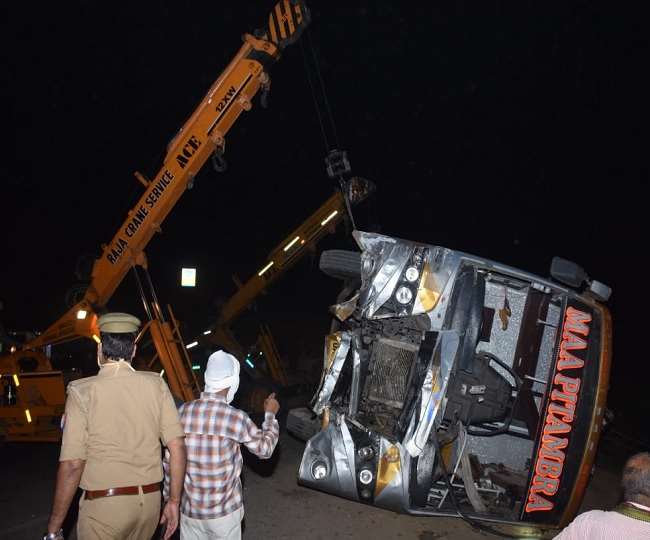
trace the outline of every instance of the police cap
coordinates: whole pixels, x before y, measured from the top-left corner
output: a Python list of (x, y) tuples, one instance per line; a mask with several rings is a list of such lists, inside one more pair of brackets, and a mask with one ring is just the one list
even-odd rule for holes
[(98, 322), (98, 326), (101, 333), (133, 333), (137, 332), (140, 326), (141, 322), (138, 318), (129, 314), (114, 312), (105, 314), (99, 317)]

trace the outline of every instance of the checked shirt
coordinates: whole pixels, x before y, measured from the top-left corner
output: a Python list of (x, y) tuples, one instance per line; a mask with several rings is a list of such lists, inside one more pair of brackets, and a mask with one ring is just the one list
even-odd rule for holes
[[(272, 413), (266, 413), (261, 429), (256, 426), (246, 413), (227, 404), (222, 396), (204, 391), (199, 399), (183, 404), (179, 410), (181, 422), (185, 432), (185, 442), (187, 450), (187, 465), (180, 510), (185, 516), (196, 519), (213, 519), (230, 514), (243, 506), (242, 491), (240, 476), (243, 464), (239, 444), (243, 444), (255, 455), (263, 459), (270, 458), (278, 441), (279, 431), (278, 423)], [(167, 499), (169, 486), (169, 456), (167, 451), (164, 459), (165, 477), (165, 496)]]

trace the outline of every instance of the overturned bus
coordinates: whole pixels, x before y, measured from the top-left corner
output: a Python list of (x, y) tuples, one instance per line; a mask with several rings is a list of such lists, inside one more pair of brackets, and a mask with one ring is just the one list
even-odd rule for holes
[(611, 359), (611, 317), (604, 304), (611, 291), (600, 282), (590, 280), (580, 267), (563, 259), (553, 259), (550, 280), (479, 257), (440, 247), (359, 231), (353, 233), (362, 253), (335, 250), (322, 253), (321, 268), (331, 276), (346, 279), (342, 295), (331, 309), (339, 324), (325, 340), (324, 369), (311, 409), (321, 417), (321, 430), (308, 440), (299, 470), (299, 482), (305, 486), (382, 508), (422, 516), (460, 516), (475, 524), (499, 523), (537, 531), (563, 526), (575, 516), (591, 473), (605, 407)]

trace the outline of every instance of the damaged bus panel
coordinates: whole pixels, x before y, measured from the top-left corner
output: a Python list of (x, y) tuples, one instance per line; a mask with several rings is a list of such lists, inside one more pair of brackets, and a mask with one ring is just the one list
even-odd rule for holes
[[(579, 506), (592, 466), (604, 411), (611, 356), (611, 318), (603, 303), (611, 292), (601, 282), (589, 281), (585, 273), (572, 282), (566, 271), (580, 268), (560, 259), (554, 260), (553, 279), (545, 279), (511, 267), (449, 249), (358, 231), (353, 234), (362, 252), (337, 252), (337, 261), (346, 260), (346, 297), (331, 309), (338, 321), (337, 330), (326, 337), (322, 378), (311, 407), (321, 418), (322, 429), (307, 442), (299, 472), (299, 482), (311, 488), (391, 510), (419, 515), (462, 515), (474, 520), (554, 528), (568, 523)], [(322, 263), (320, 268), (338, 278), (343, 274)]]

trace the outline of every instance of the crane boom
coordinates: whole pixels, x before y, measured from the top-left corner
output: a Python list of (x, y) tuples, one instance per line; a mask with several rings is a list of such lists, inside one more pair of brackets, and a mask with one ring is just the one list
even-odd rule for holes
[(340, 191), (337, 191), (305, 221), (287, 236), (284, 241), (272, 250), (263, 265), (226, 303), (221, 311), (217, 325), (228, 325), (242, 313), (258, 295), (270, 285), (297, 261), (325, 235), (334, 231), (337, 225), (346, 215), (345, 201)]
[(50, 344), (61, 343), (81, 337), (97, 337), (96, 315), (107, 303), (129, 270), (136, 265), (146, 267), (145, 248), (155, 233), (160, 231), (161, 224), (211, 155), (222, 154), (225, 148), (225, 136), (242, 112), (251, 110), (253, 98), (261, 88), (269, 85), (268, 68), (279, 59), (282, 50), (297, 39), (309, 22), (309, 13), (302, 0), (279, 0), (269, 16), (267, 26), (261, 37), (245, 34), (243, 44), (230, 63), (214, 83), (198, 106), (170, 143), (161, 168), (151, 181), (138, 174), (138, 178), (147, 187), (109, 243), (102, 246), (102, 255), (94, 262), (90, 284), (82, 300), (34, 340), (27, 344), (25, 348), (35, 348)]

